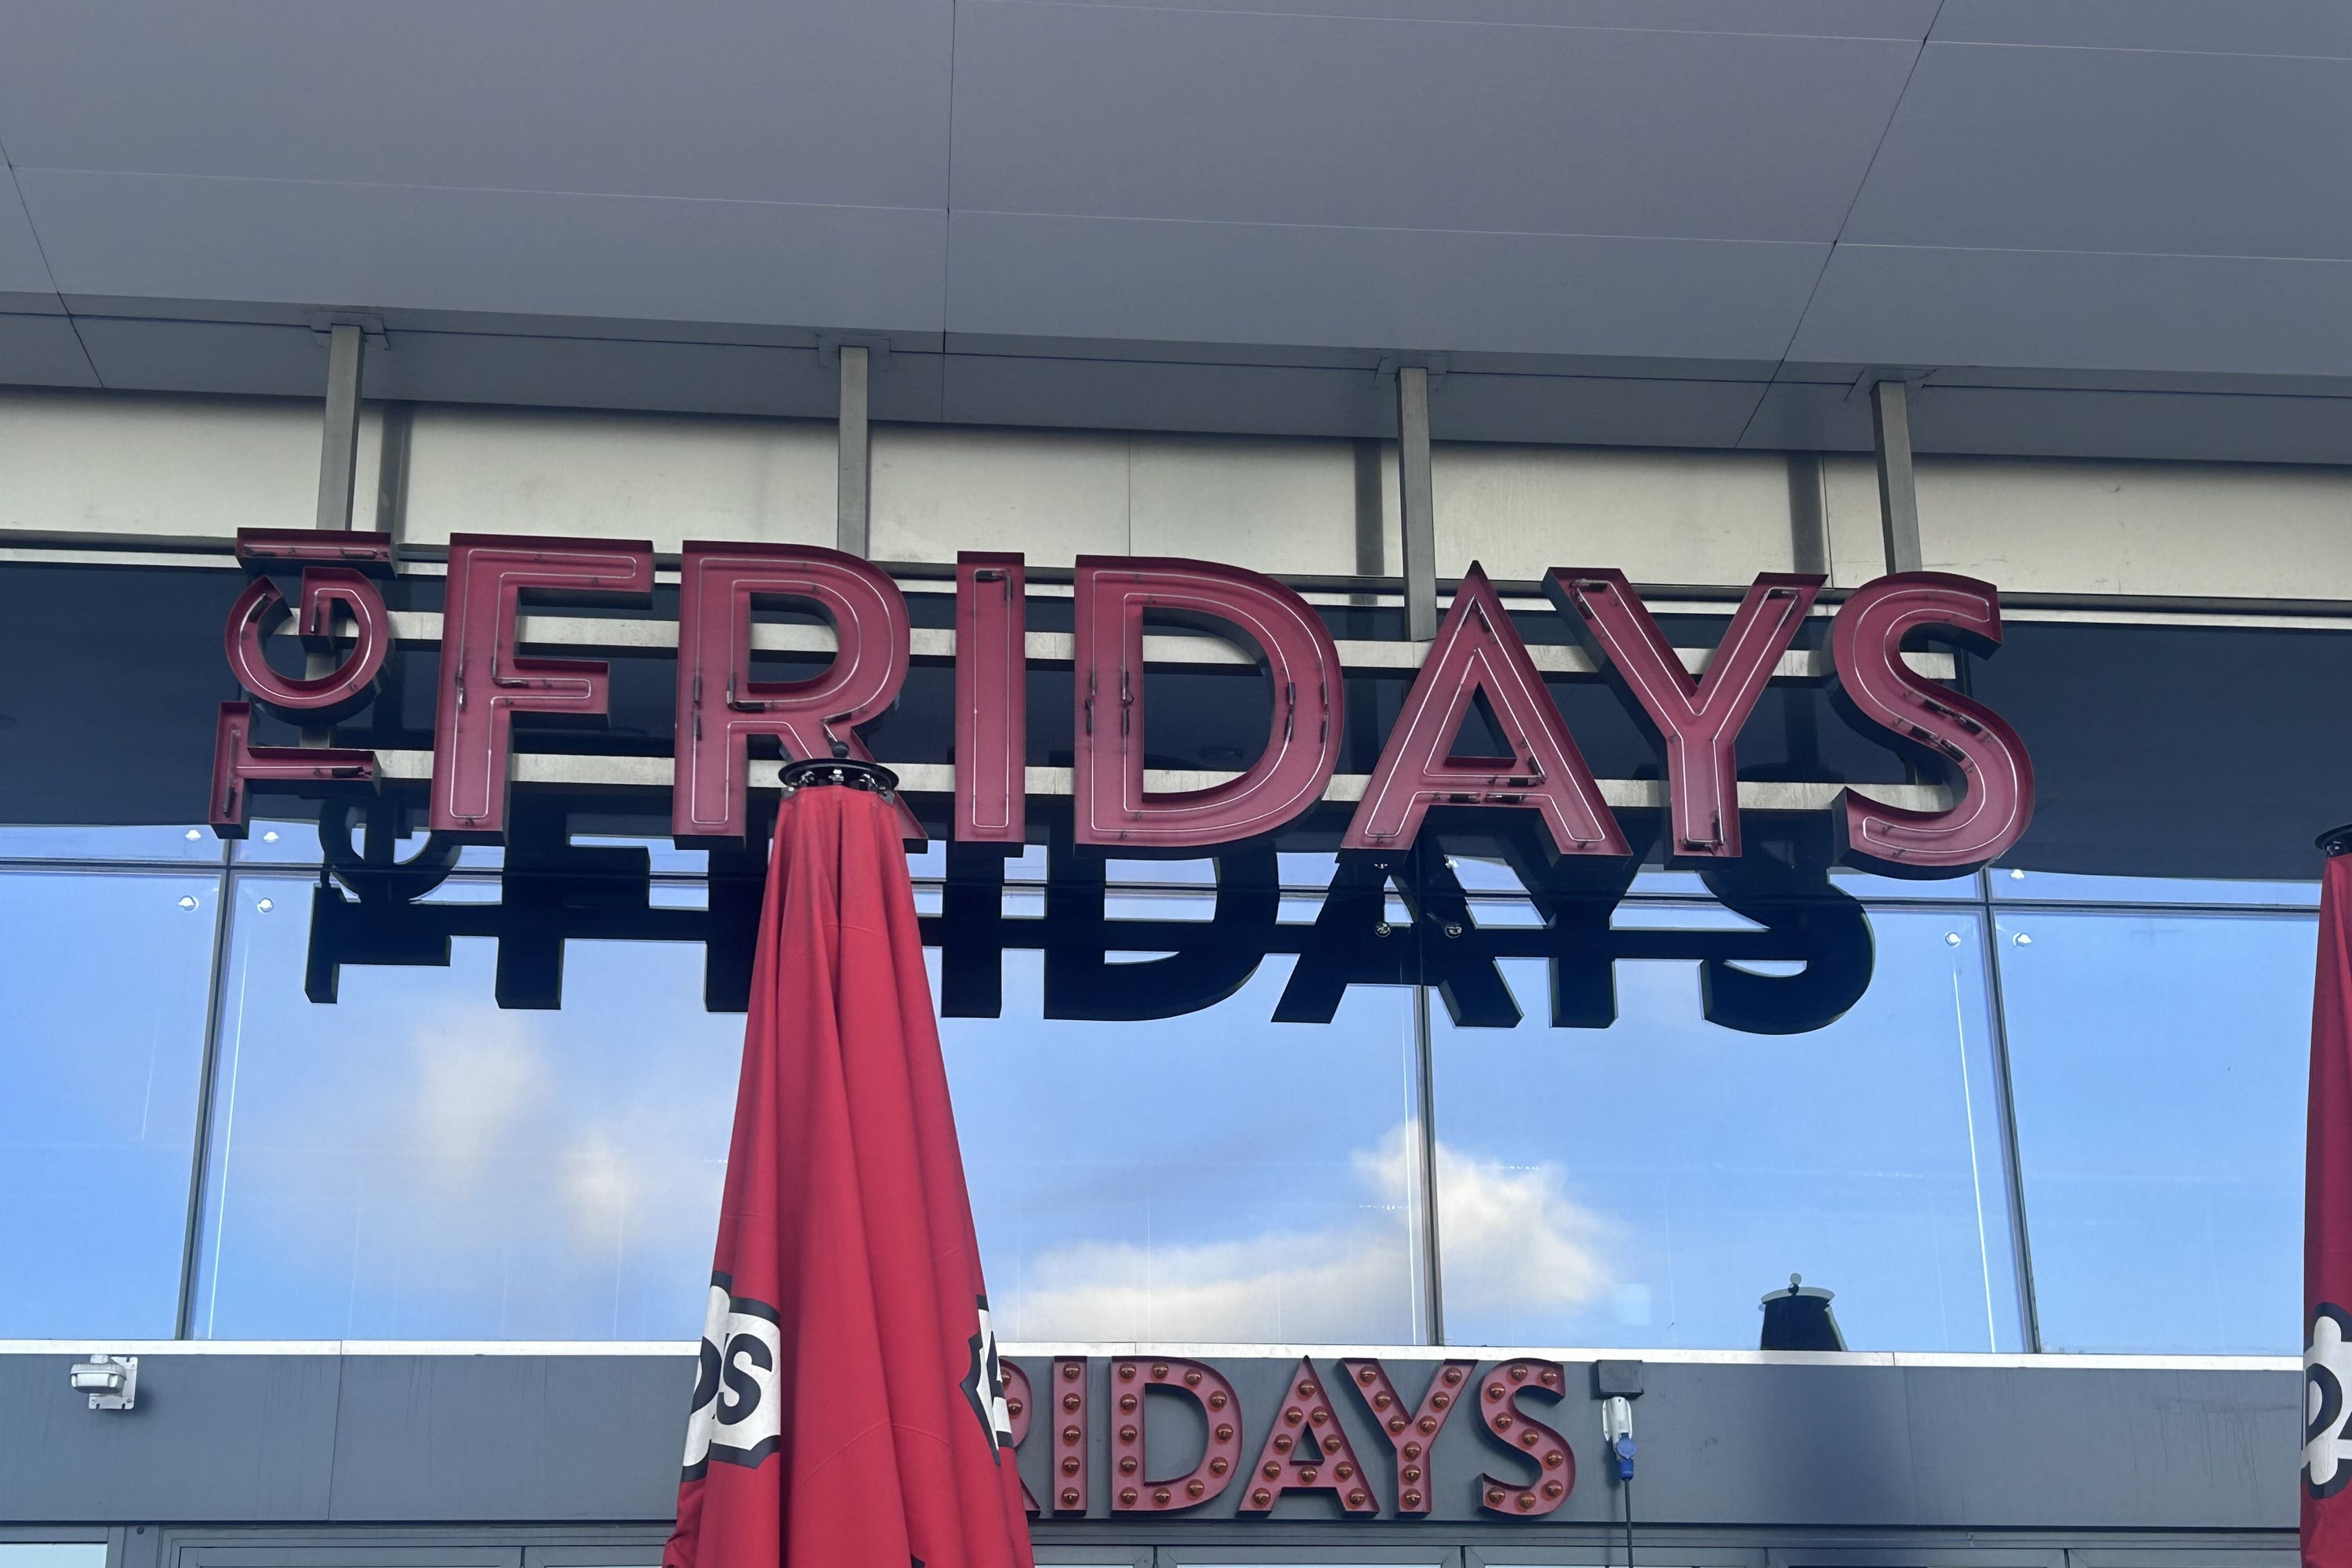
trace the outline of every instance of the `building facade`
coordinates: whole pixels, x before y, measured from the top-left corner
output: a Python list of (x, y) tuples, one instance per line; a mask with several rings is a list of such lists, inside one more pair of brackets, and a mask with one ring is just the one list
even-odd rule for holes
[[(667, 1531), (727, 1141), (752, 926), (781, 761), (838, 739), (895, 767), (1041, 1563), (1426, 1564), (1433, 1568), (2272, 1568), (2294, 1548), (2303, 1115), (2320, 833), (2352, 818), (2333, 668), (2352, 659), (2352, 23), (2337, 5), (1892, 0), (1229, 5), (910, 0), (769, 7), (174, 8), (124, 3), (0, 12), (0, 1568), (649, 1568)], [(1843, 1351), (1765, 1350), (1763, 1299), (1830, 1289)], [(131, 1408), (99, 1409), (70, 1373), (100, 1353), (138, 1360)], [(1629, 1485), (1601, 1436), (1606, 1395), (1629, 1393), (1639, 1456)]]

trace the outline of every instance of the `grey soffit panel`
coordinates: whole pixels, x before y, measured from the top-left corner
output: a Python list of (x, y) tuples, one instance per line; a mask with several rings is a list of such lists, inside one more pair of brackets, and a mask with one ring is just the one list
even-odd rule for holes
[(94, 388), (100, 384), (73, 325), (64, 315), (0, 313), (0, 384)]
[(952, 204), (958, 210), (1402, 229), (1821, 242), (1834, 237), (1918, 51), (1905, 40), (1496, 25), (975, 0), (959, 8)]
[(1091, 0), (1107, 5), (1380, 19), (1400, 19), (1840, 37), (1922, 39), (1936, 14), (1937, 0)]
[[(1912, 424), (1915, 449), (1930, 454), (2352, 464), (2352, 397), (1958, 385), (1932, 382), (1914, 394)], [(1740, 444), (1752, 449), (1870, 452), (1874, 442), (1868, 405), (1846, 386), (1783, 382), (1768, 390)]]
[(331, 1520), (617, 1520), (668, 1518), (675, 1507), (693, 1364), (690, 1356), (367, 1356), (343, 1357), (341, 1407), (335, 1431)]
[(842, 206), (25, 169), (17, 174), (61, 294), (88, 294), (605, 317), (938, 331), (944, 285), (944, 214), (930, 209)]
[(1847, 243), (1836, 247), (1787, 354), (1790, 361), (1921, 366), (2003, 366), (2179, 374), (2352, 377), (2352, 261), (2164, 255), (1882, 247)]
[(385, 8), (358, 0), (92, 0), (68, 6), (12, 5), (0, 12), (0, 138), (19, 167), (843, 205), (940, 207), (945, 204), (951, 0), (822, 0), (764, 5), (689, 0), (651, 7), (626, 0), (514, 0), (490, 6), (440, 0)]
[(2071, 47), (2160, 49), (2215, 53), (2330, 55), (2352, 58), (2352, 11), (2337, 0), (1945, 0), (1931, 34), (1938, 41), (2000, 43)]
[(142, 1384), (138, 1408), (125, 1416), (94, 1413), (66, 1384), (70, 1354), (0, 1356), (0, 1411), (5, 1411), (6, 1464), (0, 1466), (0, 1520), (117, 1521), (184, 1520), (302, 1521), (326, 1518), (341, 1363), (335, 1357), (207, 1355), (173, 1358), (168, 1378)]
[(2015, 1527), (2067, 1526), (2083, 1521), (2085, 1497), (2098, 1497), (2105, 1522), (2134, 1528), (2262, 1529), (2292, 1524), (2297, 1505), (2295, 1373), (2210, 1371), (2156, 1373), (2127, 1380), (2102, 1379), (2095, 1373), (1907, 1368), (1902, 1371), (1913, 1415), (1909, 1434), (1921, 1523), (1955, 1523), (1995, 1508)]
[(1240, 338), (1324, 347), (1778, 360), (1828, 253), (1823, 245), (1139, 220), (958, 211), (950, 217), (949, 331), (961, 332), (1203, 342)]
[(2352, 258), (2352, 167), (2339, 154), (2352, 141), (2352, 58), (2198, 54), (2157, 49), (2036, 48), (1933, 42), (1926, 48), (1842, 235), (1843, 243), (2273, 258)]

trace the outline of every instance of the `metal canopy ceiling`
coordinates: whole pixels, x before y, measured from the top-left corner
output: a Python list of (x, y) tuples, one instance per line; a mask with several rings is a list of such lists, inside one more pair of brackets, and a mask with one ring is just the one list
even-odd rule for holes
[(829, 340), (874, 342), (877, 418), (1382, 435), (1394, 416), (1377, 368), (1427, 362), (1439, 438), (1867, 449), (1864, 372), (1900, 367), (1919, 378), (1920, 449), (2352, 462), (2352, 10), (2338, 0), (420, 0), (391, 7), (337, 0), (0, 0), (0, 383), (315, 395), (324, 375), (320, 326), (338, 313), (382, 325), (392, 353), (371, 357), (371, 395), (830, 416)]

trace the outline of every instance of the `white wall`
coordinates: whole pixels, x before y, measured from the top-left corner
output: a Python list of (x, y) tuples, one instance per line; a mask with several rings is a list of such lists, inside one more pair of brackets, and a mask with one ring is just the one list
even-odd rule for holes
[[(1397, 571), (1395, 453), (1350, 442), (882, 426), (873, 432), (872, 541), (878, 560), (950, 562), (961, 548), (1023, 550), (1039, 565), (1065, 565), (1085, 552), (1188, 555), (1297, 575), (1347, 575), (1358, 571), (1360, 500), (1378, 544), (1370, 563)], [(1923, 548), (1928, 566), (1979, 575), (2019, 594), (2352, 599), (2352, 469), (2265, 466), (1927, 458), (1918, 465)], [(828, 543), (835, 540), (835, 437), (824, 423), (422, 405), (408, 411), (404, 483), (389, 516), (407, 542), (437, 544), (457, 531), (646, 537), (667, 551), (693, 537)], [(1639, 583), (1729, 585), (1801, 563), (1792, 522), (1818, 510), (1832, 582), (1852, 586), (1882, 570), (1874, 476), (1866, 459), (1450, 444), (1433, 454), (1438, 571), (1451, 577), (1477, 559), (1498, 579), (1530, 579), (1550, 565), (1618, 565)], [(307, 401), (0, 393), (0, 530), (226, 540), (240, 526), (308, 527), (315, 513), (320, 409)], [(356, 515), (374, 520), (386, 412), (371, 405), (363, 416)]]

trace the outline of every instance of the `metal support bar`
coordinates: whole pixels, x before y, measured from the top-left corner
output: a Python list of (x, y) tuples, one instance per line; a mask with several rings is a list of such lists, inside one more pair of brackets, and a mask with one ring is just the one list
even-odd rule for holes
[[(346, 531), (352, 528), (364, 339), (364, 328), (355, 323), (338, 323), (330, 327), (328, 378), (324, 402), (316, 525), (319, 530)], [(298, 732), (300, 745), (320, 749), (331, 744), (331, 726), (310, 724)], [(315, 679), (334, 668), (334, 656), (314, 648), (305, 654), (305, 676)]]
[(1438, 626), (1434, 557), (1433, 496), (1428, 401), (1428, 371), (1423, 366), (1403, 366), (1397, 373), (1401, 509), (1401, 567), (1404, 581), (1407, 636), (1414, 641), (1433, 639)]
[(839, 351), (840, 394), (837, 429), (837, 549), (862, 558), (870, 556), (870, 450), (868, 416), (870, 368), (867, 347), (844, 345)]
[(358, 442), (364, 334), (361, 325), (345, 323), (330, 328), (329, 363), (324, 413), (316, 523), (320, 530), (348, 531), (352, 528)]
[(1922, 551), (1911, 440), (1908, 424), (1909, 384), (1902, 380), (1889, 379), (1878, 381), (1871, 389), (1885, 568), (1890, 573), (1915, 572), (1922, 568)]

